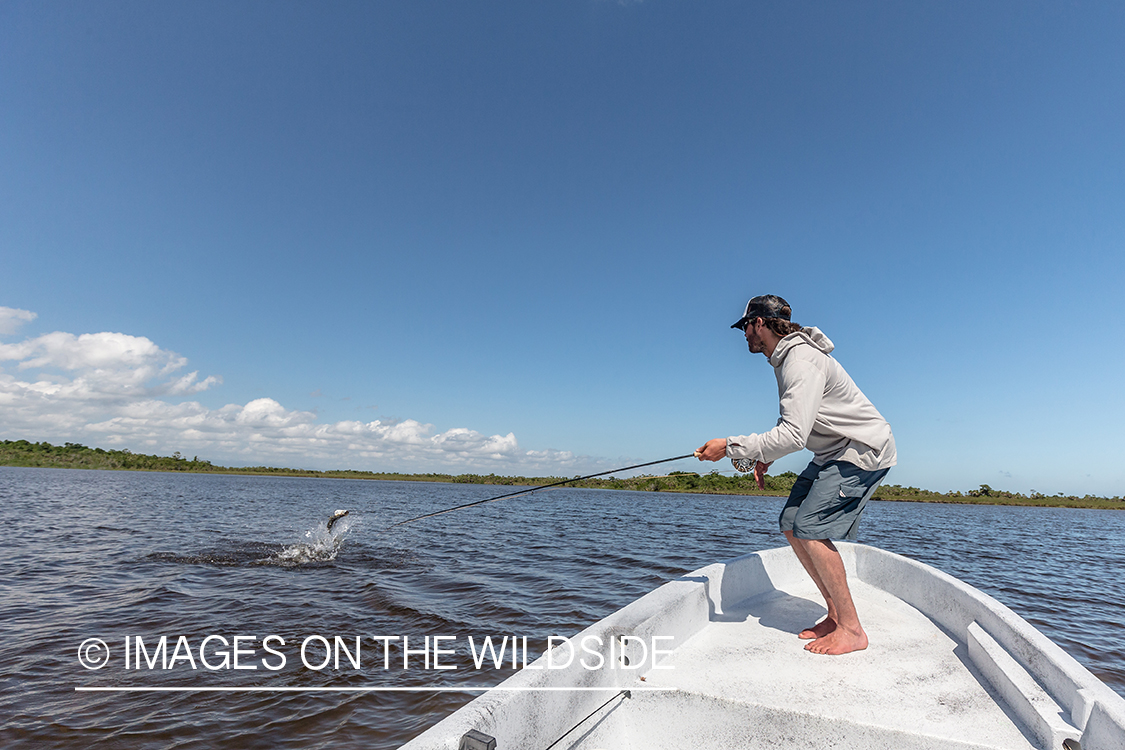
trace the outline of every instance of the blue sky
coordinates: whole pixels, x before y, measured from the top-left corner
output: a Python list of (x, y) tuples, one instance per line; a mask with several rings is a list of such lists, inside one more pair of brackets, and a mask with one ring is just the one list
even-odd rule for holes
[[(1125, 277), (1125, 8), (1115, 3), (647, 2), (489, 3), (0, 3), (0, 307), (0, 436), (209, 457), (217, 463), (571, 475), (689, 452), (709, 438), (768, 430), (778, 415), (773, 370), (729, 328), (749, 296), (774, 292), (791, 301), (797, 322), (820, 327), (837, 345), (836, 356), (893, 425), (901, 461), (887, 481), (942, 490), (989, 485), (1023, 491), (1124, 494), (1121, 287)], [(806, 453), (778, 461), (775, 471), (803, 467)]]

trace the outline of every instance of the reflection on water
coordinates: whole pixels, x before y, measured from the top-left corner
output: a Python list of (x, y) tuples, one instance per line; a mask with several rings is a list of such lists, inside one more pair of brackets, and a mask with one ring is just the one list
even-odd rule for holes
[[(510, 668), (476, 670), (460, 650), (451, 660), (471, 668), (439, 671), (374, 660), (316, 670), (301, 667), (299, 646), (308, 637), (407, 636), (415, 645), (427, 636), (454, 635), (459, 650), (467, 636), (525, 636), (536, 649), (550, 636), (572, 634), (670, 579), (708, 563), (784, 542), (774, 530), (782, 499), (562, 489), (519, 497), (384, 531), (394, 521), (496, 494), (496, 487), (292, 478), (188, 475), (0, 468), (0, 519), (10, 539), (0, 571), (0, 659), (2, 678), (0, 743), (60, 748), (101, 743), (117, 748), (293, 747), (394, 748), (476, 695), (466, 692), (392, 694), (258, 693), (74, 693), (75, 686), (462, 686), (494, 684), (512, 673)], [(1125, 512), (898, 503), (873, 503), (865, 518), (860, 540), (922, 560), (967, 581), (1012, 607), (1118, 691), (1125, 694), (1124, 576), (1118, 553), (1125, 538)], [(125, 637), (141, 636), (152, 654), (161, 635), (168, 636), (170, 654), (180, 636), (196, 651), (208, 635), (243, 636), (258, 669), (192, 669), (182, 661), (170, 670), (124, 669), (120, 654)], [(92, 636), (105, 640), (114, 656), (104, 670), (86, 671), (76, 659), (78, 644)], [(261, 665), (261, 642), (270, 634), (284, 640), (289, 662), (279, 671)], [(326, 521), (338, 507), (352, 510), (328, 532)]]

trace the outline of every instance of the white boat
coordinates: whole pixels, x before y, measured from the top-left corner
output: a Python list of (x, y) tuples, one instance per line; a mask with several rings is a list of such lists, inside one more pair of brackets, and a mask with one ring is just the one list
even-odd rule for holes
[(1125, 750), (1125, 700), (1015, 613), (979, 590), (930, 566), (870, 546), (838, 543), (870, 645), (865, 651), (828, 657), (804, 651), (795, 634), (825, 614), (818, 592), (788, 547), (754, 553), (705, 567), (662, 586), (571, 638), (406, 744), (401, 750), (624, 750), (660, 748), (849, 748), (881, 749)]

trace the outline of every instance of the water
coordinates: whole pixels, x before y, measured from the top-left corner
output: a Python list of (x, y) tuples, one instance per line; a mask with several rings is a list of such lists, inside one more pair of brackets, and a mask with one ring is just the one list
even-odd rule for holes
[[(463, 687), (495, 684), (512, 673), (511, 666), (475, 668), (465, 647), (467, 636), (525, 636), (533, 659), (551, 635), (571, 635), (668, 580), (711, 562), (784, 543), (773, 529), (782, 499), (558, 489), (484, 505), (380, 533), (393, 521), (501, 493), (507, 488), (467, 485), (6, 468), (0, 467), (0, 521), (7, 537), (0, 569), (0, 741), (4, 746), (148, 748), (274, 747), (395, 748), (478, 694), (464, 691), (425, 693), (74, 692), (77, 686), (281, 687), (416, 686)], [(1120, 552), (1125, 538), (1125, 512), (904, 503), (873, 503), (866, 513), (860, 540), (933, 564), (993, 595), (1040, 629), (1117, 691), (1125, 696), (1125, 576)], [(197, 663), (194, 671), (183, 652), (172, 669), (123, 668), (123, 639), (141, 636), (151, 657), (160, 635), (167, 635), (170, 658), (181, 635)], [(458, 670), (426, 670), (419, 654), (402, 670), (400, 642), (389, 641), (390, 670), (372, 636), (405, 636), (420, 649), (426, 636), (453, 635), (442, 658)], [(299, 659), (302, 640), (319, 635), (332, 644), (338, 635), (353, 652), (355, 635), (366, 639), (359, 670), (342, 653), (340, 665), (310, 670)], [(110, 662), (101, 670), (88, 671), (77, 661), (79, 643), (96, 636), (109, 644)], [(209, 636), (223, 636), (203, 650), (213, 666), (241, 635), (241, 668), (207, 669), (199, 663), (199, 645)], [(353, 511), (328, 534), (324, 523), (338, 507)], [(314, 638), (305, 655), (314, 666), (327, 654)], [(270, 634), (282, 639), (265, 643), (287, 657), (285, 666), (262, 645)]]

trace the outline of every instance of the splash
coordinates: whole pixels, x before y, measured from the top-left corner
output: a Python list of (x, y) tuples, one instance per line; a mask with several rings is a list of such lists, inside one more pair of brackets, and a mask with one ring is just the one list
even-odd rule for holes
[(304, 540), (288, 546), (270, 556), (254, 561), (255, 565), (272, 565), (287, 567), (333, 562), (342, 548), (351, 525), (351, 518), (335, 515), (327, 522), (320, 522), (303, 533)]
[(232, 542), (222, 542), (219, 548), (198, 551), (186, 555), (168, 552), (158, 552), (147, 555), (144, 559), (164, 562), (224, 566), (275, 566), (289, 568), (305, 566), (313, 567), (330, 564), (334, 561), (343, 547), (353, 519), (339, 511), (327, 522), (320, 522), (303, 532), (302, 541), (282, 547), (276, 544), (241, 540)]

